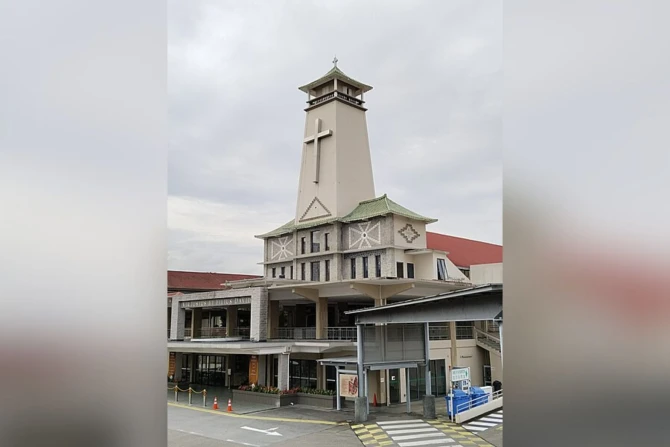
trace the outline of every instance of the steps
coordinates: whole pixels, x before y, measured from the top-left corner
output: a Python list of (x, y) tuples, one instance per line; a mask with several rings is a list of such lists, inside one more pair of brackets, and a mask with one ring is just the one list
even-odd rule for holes
[(499, 338), (487, 332), (475, 329), (476, 342), (478, 346), (489, 351), (493, 351), (500, 355), (501, 351), (501, 346)]

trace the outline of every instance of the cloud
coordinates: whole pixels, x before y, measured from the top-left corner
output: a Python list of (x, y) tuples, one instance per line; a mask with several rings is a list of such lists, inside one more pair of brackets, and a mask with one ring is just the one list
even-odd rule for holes
[(169, 153), (170, 268), (238, 272), (237, 265), (249, 269), (262, 260), (262, 242), (252, 237), (287, 222), (295, 213), (304, 125), (305, 96), (297, 88), (330, 70), (332, 57), (337, 54), (340, 69), (375, 88), (366, 95), (368, 127), (377, 195), (388, 193), (392, 199), (415, 211), (441, 220), (431, 230), (494, 242), (502, 242), (502, 83), (502, 2), (434, 1), (381, 2), (197, 1), (169, 3), (169, 113), (171, 133)]

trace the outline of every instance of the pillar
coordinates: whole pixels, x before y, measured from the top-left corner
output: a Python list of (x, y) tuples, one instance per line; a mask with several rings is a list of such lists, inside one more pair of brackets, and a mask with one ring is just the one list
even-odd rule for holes
[(456, 323), (455, 321), (454, 321), (449, 321), (450, 345), (450, 350), (451, 364), (452, 368), (459, 366), (457, 347)]
[(198, 308), (194, 308), (192, 311), (191, 326), (191, 338), (198, 338), (202, 335), (200, 333), (202, 325), (202, 309)]
[(325, 389), (326, 387), (326, 380), (325, 367), (324, 365), (320, 365), (317, 360), (317, 388), (320, 389)]
[(328, 337), (327, 331), (328, 325), (328, 303), (326, 297), (318, 297), (316, 303), (316, 339), (327, 339)]
[(233, 306), (227, 306), (226, 309), (226, 332), (228, 337), (232, 337), (235, 336), (235, 332), (237, 327), (237, 307)]
[(267, 341), (268, 315), (268, 289), (263, 287), (255, 289), (252, 295), (252, 300), (250, 308), (250, 339), (253, 341)]
[(257, 384), (262, 385), (268, 386), (268, 381), (266, 376), (267, 368), (268, 355), (258, 355), (258, 377)]
[(289, 354), (278, 354), (278, 373), (277, 371), (278, 378), (278, 382), (277, 387), (282, 390), (287, 390), (289, 387)]
[(174, 373), (174, 378), (175, 382), (180, 382), (182, 378), (181, 379), (182, 363), (183, 357), (182, 353), (175, 353)]
[(279, 325), (279, 318), (280, 310), (279, 301), (270, 301), (269, 306), (267, 338), (270, 339), (277, 337), (277, 332)]
[(183, 340), (184, 338), (185, 315), (185, 311), (180, 305), (180, 301), (173, 296), (172, 305), (171, 317), (171, 321), (170, 340)]

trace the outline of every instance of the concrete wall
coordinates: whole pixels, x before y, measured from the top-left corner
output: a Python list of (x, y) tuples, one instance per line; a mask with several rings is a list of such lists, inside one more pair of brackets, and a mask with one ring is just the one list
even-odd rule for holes
[(480, 284), (499, 283), (503, 283), (503, 263), (494, 263), (492, 264), (486, 264), (474, 265), (470, 267), (470, 281), (474, 284), (478, 285)]
[[(412, 249), (427, 248), (426, 235), (426, 224), (423, 222), (412, 220), (396, 215), (393, 216), (394, 222), (394, 240), (393, 245), (400, 247)], [(400, 232), (408, 225), (410, 226), (403, 232), (408, 238), (407, 240)]]

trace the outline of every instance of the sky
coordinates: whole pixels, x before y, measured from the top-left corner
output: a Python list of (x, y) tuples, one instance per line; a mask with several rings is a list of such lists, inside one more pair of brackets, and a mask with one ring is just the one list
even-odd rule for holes
[(170, 139), (168, 157), (168, 268), (175, 270), (262, 274), (263, 242), (253, 237), (287, 223), (295, 214), (305, 114), (305, 94), (297, 88), (318, 78), (331, 69), (334, 55), (342, 72), (374, 88), (365, 95), (369, 138), (377, 196), (387, 193), (391, 199), (420, 214), (438, 219), (428, 230), (502, 245), (502, 1), (268, 1), (189, 0), (168, 2), (168, 71)]

